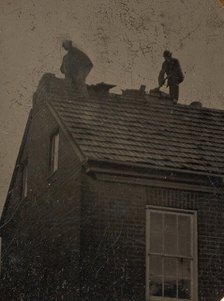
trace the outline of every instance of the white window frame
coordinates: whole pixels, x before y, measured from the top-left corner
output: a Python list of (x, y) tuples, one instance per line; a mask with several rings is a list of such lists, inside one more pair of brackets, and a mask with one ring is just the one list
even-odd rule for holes
[[(192, 258), (188, 257), (192, 260), (191, 289), (192, 292), (190, 301), (198, 301), (198, 257), (197, 234), (197, 211), (195, 210), (175, 209), (177, 208), (164, 207), (147, 205), (146, 208), (146, 301), (184, 301), (187, 299), (181, 299), (175, 298), (150, 296), (149, 287), (149, 283), (150, 275), (149, 277), (150, 269), (149, 265), (150, 247), (150, 212), (164, 213), (168, 212), (179, 215), (186, 215), (191, 216), (192, 236)], [(173, 257), (177, 258), (180, 256), (175, 256)], [(166, 254), (163, 255), (166, 256)]]
[(0, 235), (0, 276), (2, 272), (2, 238)]
[(51, 174), (55, 173), (58, 169), (59, 155), (59, 141), (60, 143), (59, 131), (57, 131), (51, 136), (50, 151), (50, 174)]
[(28, 190), (28, 169), (27, 164), (26, 162), (23, 166), (22, 171), (22, 197), (24, 200), (27, 196)]

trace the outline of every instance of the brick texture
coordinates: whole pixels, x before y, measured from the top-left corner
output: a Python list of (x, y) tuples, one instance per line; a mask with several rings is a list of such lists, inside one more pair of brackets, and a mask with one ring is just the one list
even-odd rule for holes
[[(3, 238), (3, 281), (3, 289), (4, 300), (32, 300), (69, 300), (78, 299), (80, 287), (79, 267), (80, 245), (80, 201), (81, 165), (79, 159), (75, 155), (68, 141), (54, 119), (46, 106), (43, 104), (36, 107), (34, 106), (32, 123), (22, 155), (21, 162), (27, 160), (28, 172), (28, 194), (26, 199), (21, 200), (22, 170), (22, 164), (18, 169), (17, 175), (11, 195), (12, 202), (8, 201), (10, 205), (6, 212), (5, 222), (12, 220), (4, 227)], [(51, 176), (49, 170), (50, 137), (58, 128), (60, 137), (59, 152), (59, 169)], [(44, 94), (38, 100), (43, 101)]]
[(218, 299), (223, 294), (224, 272), (224, 246), (223, 223), (223, 196), (212, 194), (142, 186), (127, 184), (98, 181), (93, 177), (87, 175), (83, 183), (81, 249), (83, 261), (83, 277), (86, 282), (85, 292), (86, 300), (145, 300), (145, 255), (146, 241), (145, 237), (146, 217), (146, 205), (150, 205), (183, 209), (197, 210), (198, 216), (198, 290), (199, 300), (213, 301)]

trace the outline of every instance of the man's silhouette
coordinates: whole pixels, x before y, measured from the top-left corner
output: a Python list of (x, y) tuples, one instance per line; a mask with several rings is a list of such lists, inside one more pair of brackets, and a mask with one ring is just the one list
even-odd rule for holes
[[(161, 71), (160, 71), (158, 79), (159, 84), (160, 88), (165, 82), (167, 78), (167, 86), (169, 86), (169, 91), (170, 97), (175, 101), (173, 102), (177, 102), (179, 97), (179, 84), (184, 80), (184, 76), (181, 69), (180, 64), (178, 60), (174, 58), (172, 58), (172, 54), (170, 51), (166, 50), (165, 52), (164, 50), (163, 56), (165, 60), (162, 65)], [(166, 73), (166, 78), (165, 76)]]
[(70, 80), (73, 85), (82, 93), (87, 96), (87, 90), (85, 82), (87, 76), (91, 70), (93, 66), (92, 62), (86, 54), (77, 48), (72, 46), (72, 41), (68, 40), (64, 41), (62, 45), (65, 50), (67, 50), (67, 53), (63, 58), (62, 64), (60, 69), (63, 74), (65, 74), (65, 78)]

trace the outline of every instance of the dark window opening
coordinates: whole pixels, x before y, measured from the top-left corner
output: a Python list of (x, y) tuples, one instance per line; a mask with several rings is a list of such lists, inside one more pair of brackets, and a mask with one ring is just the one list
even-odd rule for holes
[(50, 159), (50, 173), (53, 174), (56, 170), (57, 172), (58, 167), (59, 151), (59, 132), (58, 132), (52, 136), (51, 139)]

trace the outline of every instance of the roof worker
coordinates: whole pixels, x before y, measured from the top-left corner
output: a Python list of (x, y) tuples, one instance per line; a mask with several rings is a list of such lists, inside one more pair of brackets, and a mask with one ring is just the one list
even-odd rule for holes
[(76, 47), (72, 46), (72, 41), (68, 40), (67, 40), (63, 42), (62, 46), (67, 52), (67, 53), (63, 58), (62, 64), (60, 70), (64, 75), (65, 73), (65, 78), (70, 80), (73, 85), (83, 94), (86, 96), (88, 95), (86, 84), (85, 85), (86, 78), (91, 70), (93, 66), (93, 65), (89, 57), (83, 52)]
[[(163, 53), (164, 60), (165, 60), (162, 65), (161, 71), (160, 71), (158, 79), (159, 87), (162, 87), (165, 83), (167, 79), (167, 87), (169, 87), (169, 94), (172, 99), (176, 104), (179, 98), (179, 84), (184, 81), (184, 76), (181, 69), (179, 61), (175, 58), (172, 57), (172, 53), (166, 49)], [(166, 73), (166, 78), (165, 76)]]

